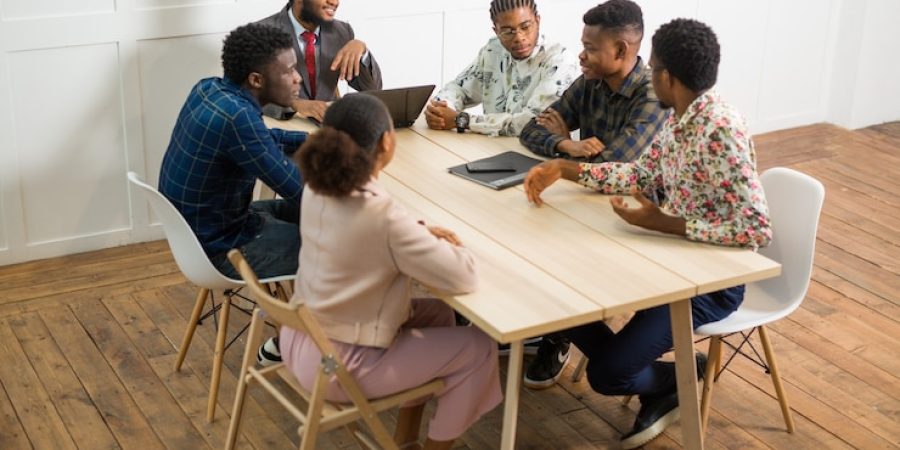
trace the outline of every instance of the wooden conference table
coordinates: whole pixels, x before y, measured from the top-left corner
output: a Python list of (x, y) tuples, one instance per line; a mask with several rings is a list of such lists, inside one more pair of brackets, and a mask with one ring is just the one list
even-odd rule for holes
[[(412, 128), (398, 130), (395, 158), (380, 177), (380, 183), (416, 217), (454, 230), (477, 258), (481, 286), (476, 293), (460, 296), (437, 295), (498, 342), (510, 343), (501, 448), (505, 450), (514, 449), (520, 384), (522, 379), (524, 339), (663, 304), (670, 304), (684, 448), (699, 449), (703, 447), (693, 344), (690, 297), (779, 275), (781, 265), (751, 251), (689, 242), (682, 238), (652, 233), (627, 225), (612, 211), (607, 197), (562, 180), (543, 192), (544, 207), (529, 205), (521, 185), (498, 192), (448, 173), (446, 168), (513, 149), (533, 156), (513, 138), (499, 138), (428, 129), (421, 118)], [(270, 127), (309, 131), (315, 128), (303, 119), (280, 121), (265, 119)]]

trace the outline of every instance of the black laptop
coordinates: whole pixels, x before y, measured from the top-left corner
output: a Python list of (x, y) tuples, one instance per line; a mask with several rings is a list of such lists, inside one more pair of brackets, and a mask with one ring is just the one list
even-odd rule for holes
[(395, 128), (409, 127), (416, 121), (435, 88), (435, 85), (425, 85), (419, 86), (384, 90), (370, 91), (364, 91), (360, 93), (374, 96), (380, 99), (387, 107), (392, 117)]

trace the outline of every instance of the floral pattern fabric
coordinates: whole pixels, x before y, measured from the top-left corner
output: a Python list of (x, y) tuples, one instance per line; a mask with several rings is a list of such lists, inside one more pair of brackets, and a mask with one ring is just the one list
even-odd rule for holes
[(449, 106), (459, 112), (482, 103), (484, 115), (470, 115), (470, 129), (475, 132), (489, 135), (518, 136), (529, 121), (558, 99), (572, 83), (579, 73), (575, 58), (561, 44), (545, 44), (545, 38), (541, 35), (532, 55), (524, 60), (517, 60), (503, 47), (498, 38), (494, 37), (481, 49), (475, 61), (437, 94), (437, 98), (448, 102)]
[(661, 206), (666, 213), (686, 219), (686, 234), (688, 239), (722, 245), (755, 248), (767, 245), (772, 237), (767, 204), (757, 173), (755, 150), (743, 119), (714, 92), (706, 92), (694, 101), (680, 119), (672, 115), (667, 121), (648, 149), (633, 163), (580, 164), (579, 183), (607, 194), (628, 194), (634, 185), (648, 194), (660, 190), (666, 195)]

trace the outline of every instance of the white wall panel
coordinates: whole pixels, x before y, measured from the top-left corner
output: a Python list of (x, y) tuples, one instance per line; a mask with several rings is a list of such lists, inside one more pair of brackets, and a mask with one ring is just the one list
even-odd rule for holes
[(757, 128), (761, 79), (764, 66), (764, 51), (766, 18), (769, 11), (770, 0), (758, 0), (751, 3), (734, 0), (701, 0), (697, 19), (710, 25), (717, 35), (721, 48), (721, 59), (718, 77), (717, 88), (727, 102), (733, 105), (747, 118), (752, 131)]
[(478, 52), (494, 34), (489, 13), (485, 8), (475, 10), (447, 12), (444, 16), (443, 25), (442, 47), (443, 51), (442, 76), (439, 85), (443, 85), (452, 80), (474, 61)]
[[(858, 127), (900, 117), (900, 27), (896, 24), (900, 16), (900, 0), (869, 0), (866, 7), (862, 43), (858, 48), (859, 56), (859, 63), (856, 67), (857, 72), (854, 101), (851, 126)], [(848, 89), (848, 86), (835, 86), (839, 89)]]
[(0, 255), (6, 254), (9, 246), (8, 240), (10, 224), (19, 223), (21, 215), (18, 203), (13, 206), (10, 201), (10, 187), (18, 175), (17, 163), (13, 152), (14, 144), (14, 137), (11, 108), (12, 106), (6, 55), (0, 53)]
[(80, 0), (76, 1), (66, 0), (0, 0), (0, 10), (3, 20), (28, 19), (90, 14), (111, 12), (115, 10), (115, 0)]
[(153, 9), (172, 8), (220, 4), (235, 3), (237, 0), (136, 0), (135, 3), (136, 8), (140, 10)]
[(759, 127), (764, 131), (824, 120), (824, 99), (827, 91), (824, 87), (824, 78), (826, 67), (826, 50), (823, 44), (828, 38), (828, 26), (832, 9), (831, 1), (813, 0), (793, 0), (789, 2), (777, 2), (777, 8), (768, 15), (768, 23), (765, 35), (765, 60), (762, 71), (759, 113)]
[(222, 76), (220, 57), (223, 34), (214, 34), (142, 41), (137, 45), (145, 156), (148, 182), (155, 185), (158, 179), (158, 172), (176, 120), (181, 108), (191, 89), (200, 79), (212, 76)]
[(426, 84), (438, 84), (442, 74), (442, 58), (440, 50), (442, 46), (442, 14), (437, 13), (408, 17), (390, 17), (354, 21), (353, 26), (357, 37), (366, 42), (378, 61), (382, 71), (385, 89)]
[(15, 150), (19, 161), (19, 175), (26, 233), (25, 242), (29, 244), (56, 242), (129, 228), (130, 224), (124, 174), (126, 166), (118, 55), (116, 43), (31, 51), (12, 54), (9, 59), (13, 97), (13, 118), (17, 134)]

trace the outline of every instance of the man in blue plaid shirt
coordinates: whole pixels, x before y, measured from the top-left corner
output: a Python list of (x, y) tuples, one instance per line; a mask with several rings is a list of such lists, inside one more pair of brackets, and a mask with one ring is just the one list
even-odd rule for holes
[[(584, 49), (579, 56), (583, 74), (543, 113), (528, 123), (520, 135), (521, 143), (535, 153), (556, 158), (569, 158), (592, 162), (626, 162), (634, 160), (650, 143), (669, 115), (661, 106), (652, 88), (651, 73), (638, 55), (643, 34), (643, 20), (641, 8), (631, 0), (610, 0), (591, 9), (583, 17), (584, 24), (582, 40)], [(569, 358), (569, 340), (558, 334), (544, 336), (535, 358), (524, 373), (524, 385), (533, 389), (543, 389), (554, 385), (561, 375)], [(581, 140), (570, 139), (570, 130), (580, 129)]]
[[(262, 119), (261, 104), (271, 103), (288, 106), (297, 95), (301, 79), (296, 69), (296, 60), (291, 35), (274, 28), (250, 23), (234, 30), (225, 38), (222, 54), (224, 78), (207, 78), (197, 83), (191, 91), (179, 115), (161, 167), (159, 189), (181, 213), (197, 236), (204, 250), (218, 270), (229, 277), (238, 278), (238, 274), (226, 258), (226, 252), (237, 247), (261, 277), (296, 274), (300, 244), (299, 229), (299, 208), (303, 183), (299, 170), (289, 157), (306, 139), (306, 133), (267, 128)], [(284, 199), (251, 202), (253, 189), (259, 178)]]

